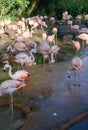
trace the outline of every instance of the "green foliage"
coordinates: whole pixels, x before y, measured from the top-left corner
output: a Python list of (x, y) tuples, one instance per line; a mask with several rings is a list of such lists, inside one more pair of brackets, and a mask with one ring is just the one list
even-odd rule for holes
[(62, 13), (67, 10), (69, 14), (71, 14), (73, 17), (74, 18), (78, 15), (83, 15), (88, 13), (88, 0), (0, 0), (0, 19), (4, 17), (10, 17), (14, 19), (14, 18), (29, 17), (31, 14), (31, 16), (38, 15), (42, 15), (55, 16), (59, 19), (62, 19)]
[(28, 0), (0, 0), (0, 18), (8, 16), (11, 17), (20, 17), (25, 14), (26, 10), (26, 9), (30, 3), (30, 1)]
[[(57, 9), (57, 13), (58, 17), (62, 18), (62, 15), (60, 15), (61, 11), (62, 13), (67, 10), (69, 13), (70, 14), (75, 18), (78, 14), (87, 14), (88, 12), (88, 1), (84, 0), (61, 0), (60, 2), (59, 0), (59, 4)], [(64, 5), (64, 3), (65, 3), (65, 4)]]
[(82, 15), (87, 14), (88, 12), (88, 0), (40, 0), (38, 3), (38, 5), (33, 12), (34, 15), (38, 15), (36, 14), (42, 15), (46, 15), (44, 14), (51, 16), (55, 16), (59, 18), (57, 19), (62, 19), (62, 13), (67, 10), (69, 13), (70, 14), (75, 18), (76, 16), (81, 14)]

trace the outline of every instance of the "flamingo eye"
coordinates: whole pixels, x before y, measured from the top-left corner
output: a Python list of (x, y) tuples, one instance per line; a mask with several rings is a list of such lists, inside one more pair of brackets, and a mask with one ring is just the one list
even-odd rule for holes
[(25, 59), (25, 57), (21, 58), (24, 59)]

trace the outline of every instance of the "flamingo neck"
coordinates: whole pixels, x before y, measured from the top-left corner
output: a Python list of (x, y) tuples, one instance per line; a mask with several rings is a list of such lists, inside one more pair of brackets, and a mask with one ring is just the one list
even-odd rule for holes
[(34, 49), (38, 48), (37, 47), (37, 43), (35, 42), (33, 42), (34, 46)]
[(12, 68), (9, 64), (8, 69), (9, 67), (9, 72), (8, 72), (10, 77), (13, 79)]
[(16, 50), (13, 48), (12, 47), (12, 46), (9, 46), (9, 51), (10, 49), (12, 53), (13, 52)]
[(32, 57), (31, 62), (33, 62), (35, 61), (35, 58), (31, 49), (30, 53), (31, 59)]

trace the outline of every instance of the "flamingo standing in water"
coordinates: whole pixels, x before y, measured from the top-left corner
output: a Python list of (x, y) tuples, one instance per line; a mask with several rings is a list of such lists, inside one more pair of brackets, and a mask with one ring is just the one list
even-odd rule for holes
[(88, 38), (88, 34), (84, 33), (81, 34), (75, 37), (82, 40), (83, 40), (83, 44), (82, 42), (83, 45), (82, 45), (84, 49), (84, 41), (86, 41)]
[(51, 49), (47, 41), (44, 40), (40, 42), (35, 41), (31, 43), (34, 44), (34, 49), (37, 49), (37, 52), (43, 55), (44, 65), (44, 70), (45, 68), (45, 60), (51, 52)]
[(36, 48), (38, 53), (42, 54), (43, 55), (44, 63), (44, 70), (45, 68), (45, 59), (48, 57), (49, 58), (49, 53), (51, 56), (51, 60), (49, 59), (49, 63), (54, 63), (55, 61), (54, 56), (56, 56), (56, 55), (60, 49), (61, 48), (56, 45), (54, 45), (50, 47), (48, 43), (48, 41), (44, 40), (40, 42), (39, 42), (36, 41), (31, 43), (34, 44), (34, 48)]
[(79, 41), (75, 41), (73, 40), (72, 42), (74, 47), (75, 47), (77, 53), (80, 49), (82, 47), (80, 46), (80, 42)]
[(24, 64), (31, 65), (34, 63), (35, 63), (35, 58), (33, 54), (31, 53), (36, 53), (37, 52), (36, 49), (31, 49), (30, 52), (30, 56), (23, 52), (20, 53), (13, 57), (13, 61), (14, 61), (21, 64), (22, 67)]
[(30, 77), (31, 74), (28, 72), (24, 70), (20, 70), (16, 71), (13, 75), (12, 73), (12, 69), (11, 65), (7, 64), (5, 64), (3, 68), (4, 72), (7, 68), (9, 68), (9, 72), (8, 73), (11, 79), (20, 80), (24, 82), (25, 79), (29, 77)]
[[(76, 72), (74, 73), (76, 78), (76, 76), (79, 76), (79, 73), (81, 69), (83, 64), (81, 59), (80, 58), (76, 56), (77, 57), (74, 57), (71, 61), (71, 66), (67, 73), (68, 78), (70, 78), (72, 71)], [(73, 84), (76, 85), (80, 86), (80, 84)], [(77, 74), (78, 72), (78, 75)]]
[(10, 80), (7, 80), (1, 83), (0, 86), (0, 96), (3, 96), (5, 94), (10, 94), (11, 98), (11, 105), (10, 105), (12, 112), (12, 116), (13, 114), (13, 95), (12, 95), (14, 91), (15, 91), (27, 85), (24, 84), (26, 83), (16, 80), (12, 80), (14, 79)]
[(55, 61), (54, 56), (56, 59), (56, 54), (57, 56), (59, 49), (60, 51), (60, 47), (56, 45), (52, 45), (54, 46), (51, 46), (51, 63), (54, 63)]

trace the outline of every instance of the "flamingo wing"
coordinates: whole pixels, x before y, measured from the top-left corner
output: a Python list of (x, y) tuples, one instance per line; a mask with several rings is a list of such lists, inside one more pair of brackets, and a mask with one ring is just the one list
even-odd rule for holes
[(17, 80), (7, 80), (3, 82), (2, 82), (0, 86), (0, 90), (3, 94), (7, 93), (11, 93), (18, 89), (19, 88), (23, 87), (24, 86), (26, 85), (22, 82)]

